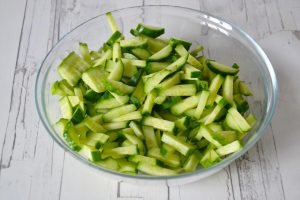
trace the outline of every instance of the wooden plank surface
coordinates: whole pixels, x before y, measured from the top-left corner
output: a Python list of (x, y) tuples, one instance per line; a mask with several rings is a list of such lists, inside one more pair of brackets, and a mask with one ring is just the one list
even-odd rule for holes
[[(1, 71), (0, 76), (0, 85), (3, 96), (0, 101), (0, 148), (1, 152), (0, 163), (0, 199), (95, 199), (159, 199), (258, 199), (300, 199), (300, 161), (299, 157), (300, 153), (298, 127), (300, 103), (300, 98), (298, 90), (300, 69), (297, 60), (300, 49), (300, 2), (291, 0), (256, 0), (252, 1), (236, 0), (219, 1), (215, 0), (191, 0), (187, 1), (173, 0), (104, 1), (88, 0), (84, 1), (72, 0), (5, 0), (0, 2), (0, 54)], [(191, 184), (173, 187), (149, 186), (133, 185), (128, 183), (112, 181), (104, 178), (66, 153), (52, 141), (41, 124), (35, 111), (34, 98), (34, 84), (37, 70), (43, 58), (53, 45), (65, 34), (79, 24), (101, 13), (120, 8), (138, 5), (149, 5), (152, 4), (166, 4), (187, 7), (212, 13), (236, 24), (245, 30), (260, 43), (270, 58), (276, 70), (280, 86), (280, 100), (277, 111), (272, 124), (265, 135), (254, 148), (237, 161), (213, 176)], [(256, 105), (256, 109), (260, 109), (260, 105)]]

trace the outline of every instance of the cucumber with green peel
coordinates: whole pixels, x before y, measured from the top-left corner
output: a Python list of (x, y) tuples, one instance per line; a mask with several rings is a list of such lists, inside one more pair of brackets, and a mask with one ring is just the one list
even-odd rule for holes
[(93, 67), (105, 66), (106, 62), (112, 58), (112, 50), (110, 49), (108, 49), (100, 58), (94, 61)]
[(238, 73), (239, 71), (239, 69), (230, 67), (226, 65), (213, 61), (209, 61), (207, 64), (208, 68), (215, 73), (223, 75), (234, 75)]
[(235, 104), (238, 111), (242, 114), (248, 111), (249, 110), (249, 106), (248, 102), (244, 99), (242, 95), (238, 94), (237, 94), (233, 96), (233, 99)]
[[(172, 96), (168, 97), (164, 96), (160, 96), (156, 98), (155, 101), (156, 104), (160, 104), (160, 105), (156, 107), (160, 110), (170, 109), (168, 108), (170, 108), (181, 101), (183, 99), (179, 96)], [(162, 103), (158, 102), (157, 101), (157, 100), (161, 100), (157, 98), (162, 98)]]
[(110, 37), (107, 41), (106, 44), (110, 46), (113, 46), (114, 43), (118, 41), (122, 38), (122, 33), (120, 31), (116, 30)]
[(148, 60), (153, 61), (159, 61), (164, 59), (168, 57), (169, 57), (173, 50), (173, 47), (170, 45), (168, 45), (162, 49), (149, 57)]
[(138, 70), (129, 80), (127, 83), (128, 85), (133, 86), (137, 86), (138, 83), (141, 78), (142, 74), (143, 74), (143, 70)]
[(175, 126), (180, 130), (183, 131), (187, 130), (189, 126), (191, 121), (191, 117), (187, 116), (185, 116), (181, 118), (176, 120), (175, 122)]
[(147, 46), (147, 39), (142, 37), (133, 37), (135, 38), (125, 39), (120, 41), (120, 46), (123, 48), (143, 48)]
[(202, 78), (202, 72), (198, 69), (188, 64), (186, 64), (183, 68), (183, 72), (185, 72), (181, 74), (181, 79), (184, 80), (198, 80)]
[(147, 74), (149, 74), (160, 71), (160, 70), (164, 69), (171, 64), (168, 62), (148, 62), (146, 67), (145, 69)]
[(125, 95), (123, 96), (119, 96), (119, 97), (118, 101), (116, 98), (113, 97), (105, 98), (102, 99), (101, 97), (100, 100), (95, 104), (95, 108), (98, 109), (110, 109), (115, 108), (121, 106), (125, 104), (129, 101), (129, 96)]
[(132, 94), (131, 93), (130, 102), (131, 102), (138, 107), (140, 107), (143, 103), (145, 99), (147, 96), (145, 92), (144, 91), (144, 83), (142, 79), (143, 78), (140, 78)]
[(121, 43), (117, 42), (113, 44), (113, 45), (112, 60), (116, 62), (116, 61), (121, 59), (122, 57), (122, 53), (121, 49), (120, 44)]
[(82, 147), (80, 151), (81, 153), (82, 154), (87, 157), (87, 159), (93, 162), (96, 162), (101, 160), (101, 152), (98, 150), (90, 146), (84, 145), (82, 145)]
[(249, 104), (244, 96), (252, 96), (250, 88), (239, 76), (239, 67), (236, 63), (232, 67), (206, 57), (202, 45), (189, 52), (192, 43), (175, 37), (168, 39), (158, 38), (165, 30), (160, 27), (156, 27), (140, 24), (130, 31), (134, 37), (128, 38), (121, 33), (111, 13), (107, 13), (107, 19), (113, 33), (98, 50), (90, 50), (87, 44), (81, 42), (79, 46), (80, 56), (73, 52), (63, 59), (58, 68), (58, 72), (62, 79), (54, 82), (51, 88), (52, 95), (58, 95), (62, 118), (55, 124), (58, 133), (69, 147), (100, 167), (130, 175), (143, 174), (162, 176), (172, 176), (186, 172), (190, 173), (200, 168), (208, 168), (237, 152), (243, 148), (242, 141), (255, 126), (257, 119), (253, 114), (248, 114)]
[(168, 66), (164, 69), (158, 72), (157, 72), (145, 80), (144, 81), (144, 89), (147, 95), (148, 94), (151, 92), (152, 88), (153, 89), (165, 78), (169, 75), (181, 69), (181, 67), (185, 64), (187, 59), (187, 55), (180, 57), (179, 59)]
[(181, 76), (181, 72), (178, 72), (176, 73), (170, 77), (166, 79), (158, 85), (155, 87), (160, 90), (167, 89), (175, 85), (180, 83), (181, 78), (180, 74)]
[(172, 46), (176, 47), (178, 45), (182, 45), (186, 50), (187, 52), (192, 44), (191, 42), (187, 41), (184, 40), (179, 38), (174, 38), (174, 37), (170, 39), (169, 42)]
[(74, 109), (71, 120), (74, 124), (77, 124), (83, 121), (85, 117), (85, 114), (80, 105), (77, 105)]
[(158, 37), (163, 34), (164, 34), (165, 31), (164, 28), (152, 26), (142, 24), (138, 24), (136, 28), (136, 30), (140, 33), (148, 36), (154, 38)]

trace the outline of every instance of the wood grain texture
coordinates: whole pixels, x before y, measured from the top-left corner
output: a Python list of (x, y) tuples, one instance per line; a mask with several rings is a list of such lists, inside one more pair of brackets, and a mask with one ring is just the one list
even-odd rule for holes
[[(31, 199), (35, 200), (44, 199), (123, 199), (144, 199), (151, 200), (170, 199), (174, 200), (185, 199), (250, 199), (300, 199), (300, 162), (298, 158), (300, 153), (298, 128), (300, 108), (300, 98), (298, 90), (300, 69), (297, 63), (300, 46), (300, 2), (293, 0), (256, 0), (252, 1), (238, 0), (191, 0), (187, 1), (171, 0), (138, 0), (104, 1), (88, 0), (84, 1), (74, 0), (33, 0), (9, 1), (0, 1), (0, 40), (0, 63), (1, 67), (0, 80), (0, 85), (3, 96), (0, 100), (0, 148), (1, 152), (0, 163), (0, 199)], [(62, 36), (81, 23), (93, 17), (111, 10), (138, 5), (148, 5), (152, 4), (166, 4), (187, 7), (208, 12), (234, 23), (244, 29), (260, 43), (270, 58), (277, 72), (280, 88), (280, 100), (277, 112), (271, 125), (262, 139), (246, 154), (228, 167), (213, 176), (191, 184), (173, 187), (149, 186), (132, 185), (127, 183), (112, 181), (104, 178), (66, 153), (52, 141), (41, 124), (35, 111), (34, 94), (34, 85), (37, 71), (45, 55)], [(260, 103), (254, 107), (260, 110)]]

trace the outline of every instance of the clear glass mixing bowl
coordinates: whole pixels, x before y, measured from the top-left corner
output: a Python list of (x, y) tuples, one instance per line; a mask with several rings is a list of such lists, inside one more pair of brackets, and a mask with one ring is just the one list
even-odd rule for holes
[(78, 42), (82, 41), (87, 43), (91, 49), (98, 49), (107, 39), (110, 36), (111, 32), (106, 20), (105, 15), (100, 15), (85, 22), (77, 27), (62, 38), (47, 55), (40, 68), (37, 76), (35, 92), (36, 103), (39, 116), (47, 131), (60, 146), (80, 161), (90, 166), (90, 169), (94, 169), (103, 174), (123, 181), (139, 183), (151, 182), (172, 185), (184, 184), (190, 182), (206, 177), (216, 172), (225, 167), (249, 150), (263, 135), (271, 119), (275, 109), (278, 95), (276, 76), (272, 66), (269, 60), (263, 51), (251, 37), (239, 28), (225, 21), (206, 13), (191, 9), (171, 6), (142, 6), (117, 10), (112, 12), (118, 24), (121, 31), (128, 37), (130, 29), (135, 27), (138, 23), (142, 22), (146, 24), (164, 27), (166, 31), (164, 37), (179, 37), (193, 42), (193, 47), (201, 43), (205, 48), (205, 53), (208, 57), (229, 65), (235, 62), (241, 66), (240, 75), (241, 79), (249, 83), (253, 91), (253, 97), (249, 98), (251, 112), (254, 113), (258, 120), (257, 124), (249, 135), (245, 140), (245, 145), (242, 150), (228, 157), (221, 162), (209, 168), (205, 169), (201, 168), (192, 173), (186, 173), (175, 176), (167, 177), (160, 177), (141, 175), (127, 175), (105, 169), (90, 162), (80, 155), (69, 148), (59, 136), (54, 126), (55, 122), (59, 119), (60, 115), (58, 102), (58, 98), (51, 95), (51, 86), (53, 82), (59, 79), (57, 72), (57, 67), (61, 60), (71, 51), (78, 48)]

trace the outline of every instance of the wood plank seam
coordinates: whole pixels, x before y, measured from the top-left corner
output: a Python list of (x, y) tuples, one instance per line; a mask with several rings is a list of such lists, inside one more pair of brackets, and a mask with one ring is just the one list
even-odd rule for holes
[[(6, 139), (8, 130), (9, 120), (12, 110), (14, 94), (13, 87), (16, 75), (16, 73), (14, 73), (13, 79), (13, 83), (11, 91), (10, 102), (10, 104), (8, 118), (6, 126), (5, 134), (2, 145), (1, 144), (1, 149), (0, 168), (0, 180), (1, 178), (1, 173), (2, 169), (9, 168), (10, 166), (10, 162), (12, 157), (12, 153), (7, 164), (3, 164), (3, 158), (4, 148), (6, 143)], [(27, 11), (28, 0), (26, 0), (24, 12), (23, 17), (21, 32), (19, 40), (17, 55), (16, 64), (15, 62), (15, 67), (14, 71), (16, 71), (18, 64), (18, 63), (20, 56), (20, 51), (21, 43), (23, 35), (24, 26), (25, 22), (26, 11)], [(12, 148), (13, 151), (15, 140), (15, 136), (14, 138)], [(15, 128), (14, 131), (16, 128), (15, 126)]]

